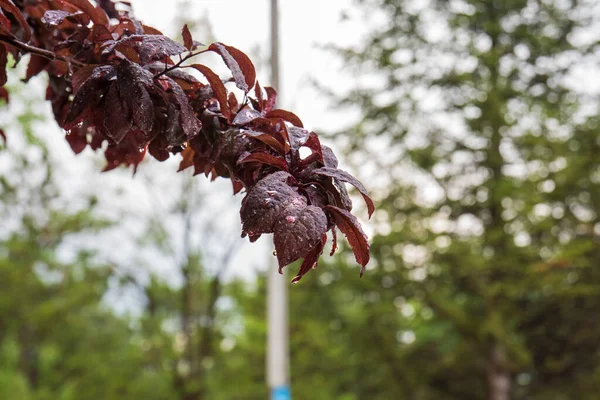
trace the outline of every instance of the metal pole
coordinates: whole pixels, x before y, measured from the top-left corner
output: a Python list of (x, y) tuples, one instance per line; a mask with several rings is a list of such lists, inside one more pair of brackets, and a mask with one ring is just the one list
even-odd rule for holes
[[(267, 342), (267, 383), (270, 388), (270, 400), (287, 400), (291, 399), (289, 383), (289, 348), (288, 325), (288, 283), (285, 273), (280, 276), (276, 263), (272, 262), (269, 268), (267, 302), (268, 323)], [(281, 93), (279, 62), (279, 23), (278, 0), (271, 0), (271, 85)]]

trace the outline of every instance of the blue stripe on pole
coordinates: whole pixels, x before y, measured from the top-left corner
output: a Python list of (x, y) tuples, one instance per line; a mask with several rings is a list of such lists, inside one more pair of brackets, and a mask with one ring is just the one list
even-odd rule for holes
[(271, 400), (291, 400), (291, 396), (290, 389), (288, 386), (278, 386), (280, 387), (273, 388), (271, 392)]

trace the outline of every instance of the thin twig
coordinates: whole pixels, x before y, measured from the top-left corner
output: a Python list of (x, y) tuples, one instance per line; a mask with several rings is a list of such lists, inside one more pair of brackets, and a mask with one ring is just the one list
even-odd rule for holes
[(87, 65), (87, 64), (81, 62), (70, 58), (58, 55), (51, 51), (36, 47), (25, 43), (20, 41), (15, 38), (8, 36), (4, 35), (0, 35), (0, 42), (4, 42), (17, 48), (27, 53), (35, 54), (35, 55), (52, 60), (57, 60), (61, 61), (74, 65), (78, 67), (83, 67)]
[(178, 62), (172, 66), (155, 75), (155, 79), (171, 71), (180, 67), (184, 62), (193, 57), (199, 55), (208, 51), (208, 49), (207, 49), (194, 53), (190, 53)]

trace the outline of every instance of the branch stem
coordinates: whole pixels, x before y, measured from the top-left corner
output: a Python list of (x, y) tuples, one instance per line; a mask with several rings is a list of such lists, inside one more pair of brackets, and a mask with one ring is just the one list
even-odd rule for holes
[(4, 35), (0, 35), (0, 41), (13, 46), (22, 51), (28, 53), (34, 54), (41, 57), (51, 60), (59, 60), (78, 67), (82, 67), (86, 65), (86, 64), (76, 60), (62, 56), (60, 56), (51, 51), (36, 47), (20, 41), (18, 39), (8, 36)]

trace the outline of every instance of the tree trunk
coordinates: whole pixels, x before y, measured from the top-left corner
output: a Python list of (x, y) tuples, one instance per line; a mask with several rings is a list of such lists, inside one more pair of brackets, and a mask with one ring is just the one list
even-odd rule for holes
[(488, 367), (488, 376), (489, 400), (510, 400), (511, 382), (510, 374), (506, 366), (506, 353), (504, 348), (501, 345), (495, 344), (490, 353), (490, 357)]

